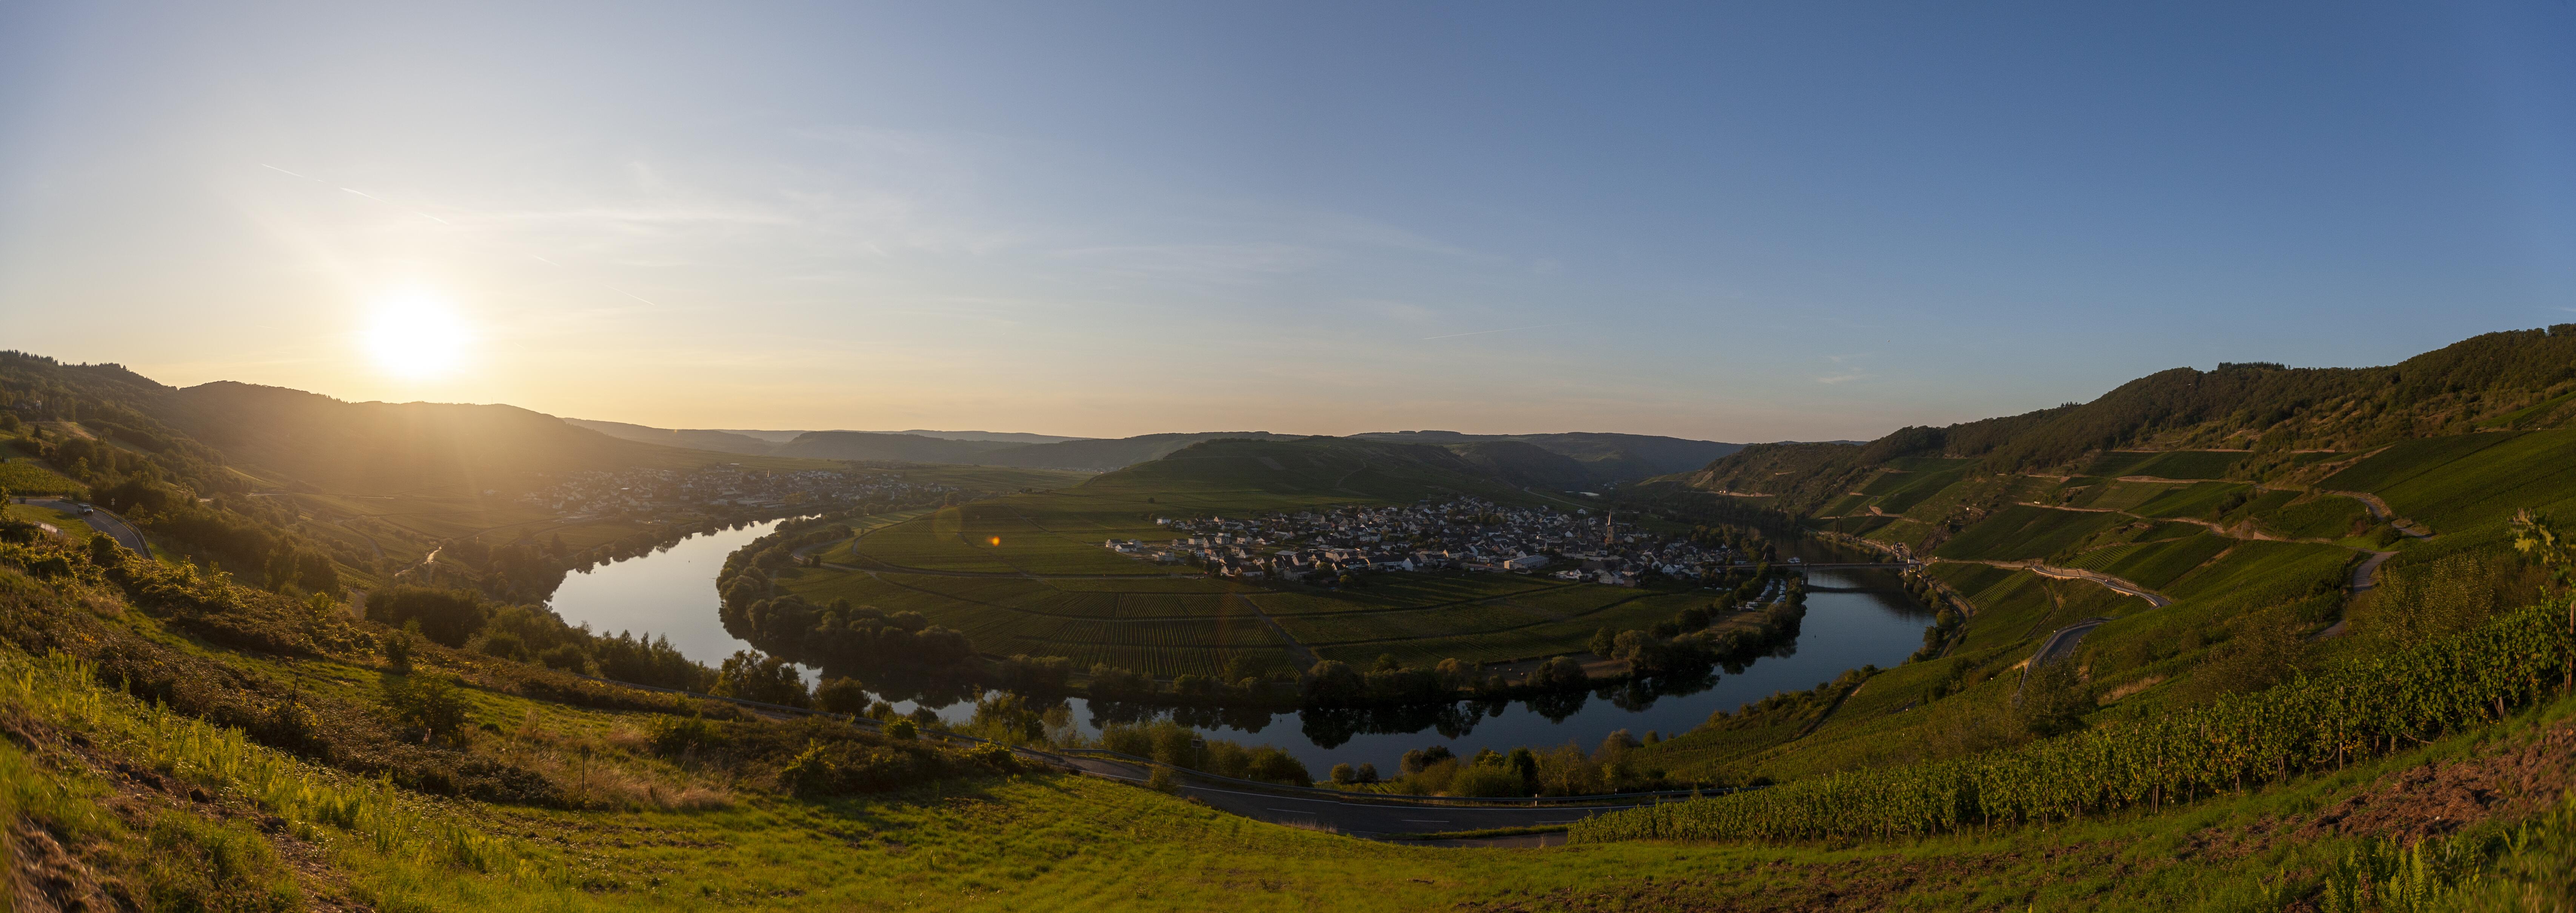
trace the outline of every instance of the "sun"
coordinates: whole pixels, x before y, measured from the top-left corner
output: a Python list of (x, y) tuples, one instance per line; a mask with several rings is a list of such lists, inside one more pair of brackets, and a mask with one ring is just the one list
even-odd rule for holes
[(466, 325), (444, 300), (425, 292), (409, 291), (390, 295), (376, 302), (363, 335), (364, 347), (379, 369), (397, 377), (413, 380), (427, 379), (451, 373), (463, 363), (471, 335)]

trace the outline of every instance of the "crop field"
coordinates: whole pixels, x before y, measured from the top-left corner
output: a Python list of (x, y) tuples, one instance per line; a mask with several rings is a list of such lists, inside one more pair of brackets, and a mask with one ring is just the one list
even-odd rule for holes
[(2176, 491), (2187, 488), (2196, 483), (2171, 482), (2125, 482), (2112, 479), (2088, 479), (2078, 480), (2086, 484), (2085, 490), (2068, 503), (2073, 506), (2135, 512), (2139, 508), (2151, 501)]
[(2050, 579), (2031, 572), (1951, 563), (1934, 564), (1931, 572), (1966, 596), (1978, 611), (1955, 651), (1976, 652), (2020, 643), (2086, 617), (2117, 617), (2148, 609), (2145, 600), (2127, 596), (2090, 581)]
[[(1237, 654), (1249, 654), (1264, 664), (1301, 665), (1296, 654), (1260, 617), (1264, 612), (1318, 656), (1364, 663), (1389, 652), (1408, 664), (1430, 665), (1450, 656), (1473, 662), (1499, 662), (1580, 652), (1597, 627), (1642, 628), (1670, 619), (1685, 605), (1706, 605), (1709, 596), (1576, 584), (1516, 575), (1375, 574), (1365, 588), (1334, 591), (1293, 588), (1270, 590), (1226, 579), (1184, 576), (1032, 578), (995, 561), (990, 575), (969, 574), (953, 559), (943, 573), (856, 572), (832, 569), (790, 569), (779, 578), (790, 590), (820, 603), (840, 599), (889, 611), (917, 611), (935, 624), (960, 630), (985, 654), (1065, 655), (1082, 668), (1099, 661), (1167, 677), (1185, 672), (1212, 674)], [(937, 529), (916, 519), (861, 538), (863, 546), (888, 533)], [(1118, 558), (1131, 573), (1151, 573), (1155, 566)], [(870, 556), (920, 555), (903, 545)], [(824, 553), (827, 561), (846, 555), (846, 545)]]
[[(2350, 483), (2344, 478), (2364, 469), (2384, 474), (2386, 481), (2365, 489), (2381, 496), (2398, 515), (2430, 526), (2436, 533), (2452, 533), (2508, 519), (2517, 508), (2528, 507), (2565, 514), (2576, 500), (2576, 461), (2568, 457), (2576, 451), (2576, 429), (2550, 431), (2467, 435), (2472, 438), (2504, 438), (2489, 446), (2473, 448), (2455, 444), (2458, 454), (2445, 462), (2432, 462), (2433, 453), (2399, 453), (2401, 445), (2327, 480), (2339, 489)], [(2380, 460), (2398, 457), (2390, 466), (2373, 468)]]
[(83, 486), (69, 478), (56, 473), (29, 457), (10, 455), (0, 466), (0, 486), (12, 495), (55, 494), (76, 494), (83, 491)]
[(1901, 514), (1924, 502), (1965, 477), (1967, 466), (1937, 471), (1882, 475), (1878, 481), (1894, 481), (1884, 492), (1874, 491), (1870, 493), (1882, 495), (1877, 505), (1887, 512)]
[(1565, 583), (1546, 578), (1497, 574), (1445, 575), (1393, 574), (1375, 576), (1366, 587), (1331, 591), (1300, 589), (1261, 594), (1256, 598), (1264, 610), (1276, 616), (1376, 609), (1440, 606), (1510, 596), (1523, 603), (1567, 606), (1571, 612), (1594, 607), (1608, 594), (1634, 592), (1613, 588)]
[(2471, 456), (2483, 450), (2510, 442), (2525, 435), (2514, 432), (2500, 432), (2413, 439), (2396, 443), (2318, 483), (2320, 489), (2379, 493), (2409, 479)]
[(1937, 557), (2004, 561), (2041, 559), (2074, 546), (2107, 529), (2134, 521), (2122, 515), (2102, 512), (2064, 510), (2016, 504), (1961, 532), (1934, 551)]
[[(1384, 639), (1315, 647), (1319, 656), (1360, 664), (1372, 661), (1379, 655), (1392, 655), (1407, 665), (1428, 666), (1450, 657), (1473, 663), (1492, 663), (1583, 653), (1592, 634), (1602, 628), (1617, 630), (1643, 629), (1657, 622), (1669, 621), (1685, 605), (1706, 603), (1706, 597), (1695, 594), (1647, 594), (1625, 591), (1631, 597), (1587, 615), (1525, 627), (1498, 630), (1466, 631), (1442, 637)], [(1723, 618), (1716, 624), (1742, 623)]]
[(2187, 537), (2108, 547), (2087, 552), (2067, 561), (2067, 566), (2100, 571), (2160, 592), (2185, 575), (2226, 551), (2236, 542), (2195, 528)]
[(2222, 482), (2200, 482), (2187, 486), (2170, 490), (2131, 509), (2130, 513), (2150, 517), (2213, 517), (2228, 498), (2251, 487), (2245, 484)]
[(2084, 471), (2084, 475), (2109, 477), (2132, 476), (2192, 480), (2221, 479), (2236, 464), (2249, 455), (2243, 451), (2166, 451), (2162, 452), (2112, 451), (2104, 454)]
[(2359, 557), (2356, 551), (2332, 545), (2269, 541), (2240, 541), (2220, 557), (2176, 581), (2167, 591), (2177, 599), (2189, 600), (2224, 595), (2230, 603), (2254, 608), (2288, 601), (2322, 584), (2329, 588), (2340, 584), (2349, 565)]
[(2367, 508), (2359, 501), (2346, 497), (2330, 495), (2320, 495), (2275, 509), (2264, 521), (2265, 525), (2281, 535), (2300, 538), (2340, 539), (2352, 535), (2356, 524), (2367, 525), (2369, 516)]

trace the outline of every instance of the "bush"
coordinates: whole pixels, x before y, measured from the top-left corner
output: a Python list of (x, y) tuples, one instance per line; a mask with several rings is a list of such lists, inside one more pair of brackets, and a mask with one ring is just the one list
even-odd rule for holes
[(398, 723), (420, 728), (423, 742), (433, 738), (451, 738), (461, 731), (467, 719), (467, 710), (462, 693), (455, 678), (444, 674), (423, 672), (415, 675), (384, 677), (380, 683), (382, 702)]
[(883, 732), (887, 737), (898, 740), (910, 741), (918, 737), (919, 728), (912, 720), (902, 717), (897, 717), (884, 725)]
[(794, 707), (808, 707), (809, 697), (800, 673), (793, 664), (779, 657), (765, 655), (755, 650), (738, 651), (723, 662), (713, 694), (722, 696)]
[(450, 647), (462, 647), (489, 619), (491, 611), (479, 594), (468, 590), (441, 589), (407, 585), (382, 587), (367, 599), (369, 618), (394, 627), (408, 627), (415, 622), (421, 634), (434, 642)]

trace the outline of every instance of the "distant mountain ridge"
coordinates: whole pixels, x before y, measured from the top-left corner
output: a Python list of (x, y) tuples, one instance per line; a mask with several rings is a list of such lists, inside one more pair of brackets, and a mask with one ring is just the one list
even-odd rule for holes
[(1795, 514), (1821, 509), (1881, 469), (1902, 470), (1916, 460), (1955, 460), (1963, 473), (2078, 473), (2108, 450), (2240, 452), (2246, 454), (2227, 474), (2229, 478), (2262, 481), (2295, 472), (2304, 465), (2302, 454), (2327, 451), (2354, 453), (2410, 439), (2576, 426), (2576, 323), (2547, 328), (2483, 334), (2388, 366), (2356, 368), (2290, 368), (2266, 362), (2225, 363), (2210, 371), (2179, 367), (2132, 380), (2092, 401), (1951, 425), (1905, 427), (1873, 441), (1759, 444), (1738, 451), (1670, 481), (1706, 491), (1770, 496), (1776, 508)]
[(1589, 481), (1570, 479), (1555, 487), (1572, 487), (1576, 484), (1607, 485), (1696, 470), (1740, 450), (1746, 445), (1650, 435), (1586, 432), (1492, 435), (1471, 435), (1452, 431), (1424, 430), (1414, 431), (1361, 433), (1352, 438), (1453, 447), (1499, 442), (1519, 442), (1569, 458), (1584, 469)]

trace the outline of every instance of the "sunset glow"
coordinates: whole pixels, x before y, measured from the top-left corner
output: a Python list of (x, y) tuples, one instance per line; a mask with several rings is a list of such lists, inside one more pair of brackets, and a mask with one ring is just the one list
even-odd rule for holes
[(472, 337), (467, 327), (447, 302), (426, 292), (410, 291), (392, 295), (376, 303), (362, 336), (364, 348), (379, 371), (406, 380), (426, 380), (453, 373), (463, 363)]

